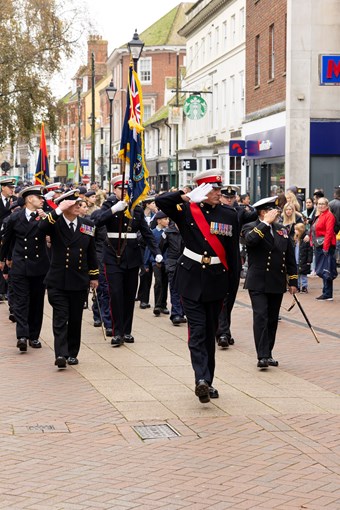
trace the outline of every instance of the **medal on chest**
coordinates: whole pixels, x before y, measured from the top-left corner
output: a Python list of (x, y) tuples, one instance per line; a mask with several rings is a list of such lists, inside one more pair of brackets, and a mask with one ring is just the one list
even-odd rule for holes
[(94, 237), (95, 233), (95, 227), (90, 225), (82, 224), (80, 227), (80, 232), (87, 235)]
[(227, 236), (231, 237), (232, 235), (232, 225), (221, 223), (215, 222), (211, 222), (210, 225), (210, 233), (217, 235)]

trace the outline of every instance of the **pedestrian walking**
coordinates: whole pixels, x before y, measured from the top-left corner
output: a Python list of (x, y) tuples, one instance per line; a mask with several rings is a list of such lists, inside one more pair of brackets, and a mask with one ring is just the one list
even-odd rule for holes
[(158, 264), (163, 258), (145, 219), (143, 208), (137, 205), (133, 211), (132, 218), (128, 218), (125, 213), (128, 203), (122, 198), (122, 188), (123, 180), (122, 176), (117, 176), (111, 180), (114, 197), (103, 204), (100, 216), (95, 220), (98, 227), (105, 225), (107, 230), (107, 238), (104, 246), (103, 259), (105, 267), (105, 272), (109, 288), (113, 333), (111, 345), (117, 347), (124, 343), (134, 343), (134, 338), (131, 333), (132, 329), (134, 307), (138, 281), (138, 275), (139, 269), (143, 262), (137, 236), (139, 231)]
[(39, 186), (30, 186), (22, 190), (19, 195), (24, 201), (24, 207), (9, 216), (6, 225), (3, 235), (0, 256), (0, 261), (10, 260), (10, 266), (11, 308), (16, 321), (17, 346), (21, 352), (26, 352), (28, 343), (32, 348), (42, 348), (39, 339), (43, 318), (43, 313), (45, 289), (44, 279), (49, 267), (45, 235), (38, 227), (41, 220), (45, 215), (43, 208), (43, 188)]
[[(13, 201), (13, 197), (15, 188), (15, 178), (1, 177), (0, 178), (1, 195), (0, 200), (0, 236), (2, 233), (2, 225), (5, 218), (10, 215), (10, 206)], [(4, 271), (0, 270), (0, 300), (4, 301), (7, 297), (7, 283), (3, 276), (3, 272)]]
[(238, 224), (236, 211), (222, 207), (220, 202), (222, 179), (220, 170), (208, 170), (197, 175), (193, 181), (199, 186), (185, 195), (182, 191), (165, 193), (156, 198), (156, 206), (169, 216), (177, 225), (183, 239), (185, 247), (182, 255), (178, 260), (174, 280), (174, 287), (181, 297), (184, 311), (188, 321), (190, 355), (195, 377), (195, 393), (201, 402), (205, 403), (219, 396), (217, 390), (212, 386), (215, 368), (215, 338), (222, 301), (229, 288), (234, 288), (238, 267)]
[(86, 218), (80, 218), (79, 195), (78, 190), (74, 189), (65, 193), (56, 200), (57, 208), (48, 214), (44, 220), (39, 222), (39, 230), (50, 237), (51, 247), (51, 258), (50, 267), (45, 279), (49, 301), (53, 309), (53, 316), (52, 320), (54, 337), (55, 365), (59, 368), (66, 368), (66, 364), (73, 365), (78, 364), (78, 357), (81, 341), (81, 329), (84, 303), (87, 297), (87, 291), (89, 284), (92, 289), (97, 289), (99, 272), (94, 239), (95, 229), (93, 222)]
[(258, 219), (254, 222), (248, 223), (243, 226), (242, 233), (247, 247), (248, 257), (248, 269), (245, 281), (244, 288), (248, 289), (253, 311), (253, 331), (258, 360), (257, 367), (263, 370), (269, 366), (278, 366), (278, 362), (273, 357), (273, 352), (276, 336), (280, 308), (283, 296), (286, 291), (288, 282), (289, 292), (294, 295), (297, 291), (297, 283), (298, 279), (293, 244), (285, 227), (276, 222), (280, 212), (277, 208), (277, 196), (260, 199), (254, 206), (258, 214)]

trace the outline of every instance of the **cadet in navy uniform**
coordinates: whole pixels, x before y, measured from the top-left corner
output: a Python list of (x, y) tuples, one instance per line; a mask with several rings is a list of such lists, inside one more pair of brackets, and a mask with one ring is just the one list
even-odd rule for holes
[[(104, 245), (103, 258), (106, 276), (109, 287), (111, 311), (113, 326), (113, 337), (110, 343), (114, 346), (121, 346), (124, 342), (133, 344), (134, 338), (131, 334), (135, 299), (138, 283), (138, 276), (139, 268), (142, 264), (142, 256), (137, 237), (138, 230), (154, 256), (157, 263), (162, 262), (163, 258), (152, 233), (147, 224), (142, 207), (136, 206), (133, 213), (133, 218), (129, 219), (124, 213), (128, 203), (122, 200), (122, 176), (117, 176), (111, 181), (115, 198), (107, 201), (103, 204), (101, 214), (96, 217), (96, 225), (100, 226), (105, 225), (107, 229), (107, 239)], [(122, 233), (119, 241), (119, 232), (120, 228)]]
[(241, 231), (247, 247), (248, 257), (248, 270), (244, 286), (248, 290), (253, 310), (253, 329), (258, 361), (257, 366), (262, 369), (271, 366), (278, 366), (278, 362), (272, 356), (272, 351), (274, 347), (280, 307), (284, 293), (288, 287), (290, 293), (294, 295), (297, 291), (298, 276), (293, 245), (286, 229), (280, 224), (276, 222), (280, 212), (277, 208), (277, 196), (262, 199), (253, 205), (258, 213), (258, 219), (254, 222), (246, 224)]
[(218, 391), (212, 387), (215, 365), (215, 338), (222, 301), (229, 288), (234, 288), (237, 277), (238, 257), (238, 224), (236, 211), (222, 207), (220, 201), (222, 181), (220, 170), (208, 170), (197, 175), (194, 180), (199, 187), (186, 194), (181, 191), (163, 194), (156, 198), (157, 207), (164, 212), (177, 224), (185, 245), (184, 250), (178, 261), (173, 281), (174, 287), (181, 297), (184, 310), (188, 323), (191, 360), (195, 375), (195, 393), (202, 403), (209, 402), (210, 398), (218, 398)]
[(8, 218), (3, 236), (0, 258), (3, 261), (7, 259), (11, 260), (10, 280), (11, 288), (11, 307), (16, 320), (17, 346), (21, 352), (27, 351), (27, 343), (34, 348), (40, 348), (41, 344), (39, 340), (43, 317), (43, 311), (45, 290), (44, 279), (49, 267), (45, 234), (38, 229), (39, 220), (46, 215), (42, 210), (43, 204), (43, 188), (39, 186), (31, 186), (22, 190), (18, 195), (25, 200), (25, 207), (15, 212)]
[[(217, 342), (219, 346), (225, 349), (234, 344), (235, 342), (231, 332), (231, 313), (235, 302), (240, 280), (240, 275), (242, 267), (240, 254), (240, 250), (238, 250), (238, 263), (237, 278), (234, 282), (235, 284), (234, 288), (230, 288), (227, 295), (225, 296), (222, 309), (219, 316), (219, 320), (218, 329), (216, 335)], [(258, 217), (256, 211), (248, 211), (243, 207), (239, 206), (236, 201), (236, 195), (239, 188), (229, 185), (227, 186), (223, 186), (221, 190), (221, 198), (220, 200), (223, 207), (231, 208), (237, 212), (239, 231), (238, 229), (239, 235), (243, 225), (248, 222), (253, 221)]]
[(81, 336), (81, 327), (84, 303), (86, 299), (88, 286), (97, 289), (99, 273), (94, 237), (95, 227), (91, 220), (79, 217), (79, 194), (77, 189), (66, 192), (55, 201), (57, 208), (48, 214), (44, 220), (39, 222), (39, 227), (43, 233), (50, 236), (51, 244), (51, 258), (50, 267), (45, 279), (49, 301), (53, 309), (53, 325), (55, 356), (56, 356), (55, 365), (59, 368), (66, 368), (66, 362), (70, 365), (78, 364), (77, 356), (80, 348)]

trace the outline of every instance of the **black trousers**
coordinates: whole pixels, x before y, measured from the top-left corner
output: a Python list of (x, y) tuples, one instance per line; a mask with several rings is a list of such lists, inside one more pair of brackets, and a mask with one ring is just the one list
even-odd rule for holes
[(140, 270), (139, 281), (139, 287), (137, 296), (137, 300), (141, 302), (146, 303), (148, 304), (150, 299), (150, 290), (151, 288), (153, 271), (152, 264), (149, 264), (148, 267), (149, 271), (146, 271), (144, 266), (142, 266)]
[(53, 328), (55, 356), (73, 357), (77, 357), (80, 349), (81, 337), (81, 331), (84, 301), (86, 300), (87, 293), (87, 289), (76, 291), (69, 291), (52, 288), (48, 288), (48, 298), (53, 310), (53, 317), (52, 322)]
[(13, 275), (10, 271), (11, 303), (11, 309), (15, 316), (16, 320), (16, 332), (17, 338), (25, 337), (31, 340), (38, 340), (39, 338), (43, 319), (43, 315), (45, 288), (43, 281), (45, 277), (44, 275), (28, 277), (23, 275)]
[(166, 272), (164, 264), (159, 265), (161, 266), (153, 265), (153, 271), (155, 280), (154, 287), (154, 308), (167, 308), (168, 282), (168, 276)]
[(106, 276), (108, 284), (109, 290), (111, 311), (113, 331), (113, 336), (122, 336), (131, 334), (135, 301), (135, 299), (138, 283), (138, 277), (139, 267), (126, 269), (122, 268), (118, 265), (111, 265), (105, 267)]
[(213, 381), (215, 368), (215, 338), (218, 322), (218, 318), (222, 304), (222, 300), (207, 302), (198, 302), (182, 297), (183, 308), (188, 322), (188, 329), (189, 335), (188, 344), (190, 352), (192, 365), (195, 375), (196, 384), (200, 379), (204, 379), (211, 385)]
[(217, 339), (224, 334), (230, 340), (232, 336), (231, 331), (231, 316), (232, 310), (236, 299), (239, 283), (240, 277), (239, 275), (236, 286), (230, 289), (228, 294), (225, 297), (223, 301), (223, 305), (219, 316), (218, 327), (216, 335)]
[(258, 359), (272, 357), (272, 351), (274, 347), (278, 322), (279, 312), (283, 296), (283, 294), (266, 293), (253, 290), (248, 290), (251, 301), (253, 312), (253, 330), (256, 349)]

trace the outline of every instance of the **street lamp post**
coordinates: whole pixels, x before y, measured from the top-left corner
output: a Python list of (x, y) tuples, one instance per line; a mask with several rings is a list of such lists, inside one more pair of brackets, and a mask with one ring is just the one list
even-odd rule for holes
[(95, 59), (93, 51), (91, 57), (91, 103), (92, 107), (91, 118), (91, 182), (95, 182)]
[(79, 172), (78, 179), (80, 179), (80, 174), (82, 174), (81, 155), (81, 88), (79, 85), (77, 89), (78, 103), (78, 162)]
[(113, 103), (117, 89), (118, 88), (114, 87), (113, 80), (111, 80), (109, 85), (106, 89), (106, 93), (109, 101), (109, 123), (110, 121), (109, 128), (109, 192), (111, 192), (111, 188), (112, 166), (112, 115)]
[(137, 32), (137, 29), (135, 29), (135, 34), (134, 32), (133, 38), (128, 44), (128, 48), (131, 56), (132, 56), (134, 68), (134, 71), (137, 72), (137, 64), (142, 52), (144, 45), (144, 44), (139, 38), (139, 36)]

